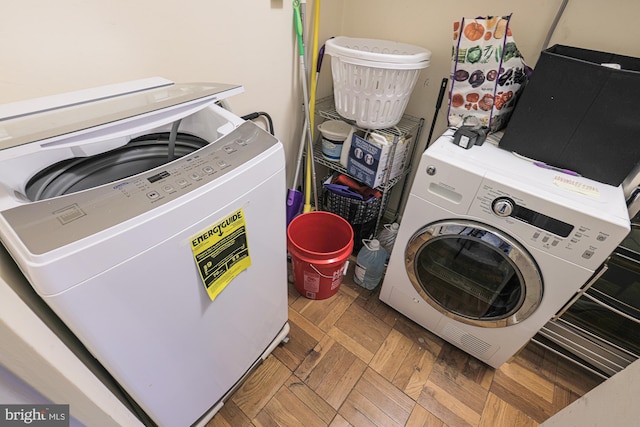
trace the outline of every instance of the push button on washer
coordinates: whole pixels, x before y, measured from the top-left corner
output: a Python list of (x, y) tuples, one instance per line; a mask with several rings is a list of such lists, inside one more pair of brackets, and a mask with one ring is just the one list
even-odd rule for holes
[(594, 254), (594, 252), (590, 250), (586, 250), (582, 255), (583, 258), (587, 259), (591, 259)]
[(149, 199), (151, 200), (155, 200), (159, 198), (160, 198), (160, 194), (156, 191), (151, 191), (146, 194)]

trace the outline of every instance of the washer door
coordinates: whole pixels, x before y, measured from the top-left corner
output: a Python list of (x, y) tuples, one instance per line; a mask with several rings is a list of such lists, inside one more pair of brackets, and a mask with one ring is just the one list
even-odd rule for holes
[(484, 327), (502, 327), (516, 324), (531, 315), (540, 304), (543, 292), (542, 280), (538, 266), (526, 249), (504, 233), (486, 225), (472, 221), (460, 220), (444, 220), (427, 225), (412, 236), (405, 250), (405, 260), (407, 272), (414, 287), (424, 300), (442, 313), (461, 322)]

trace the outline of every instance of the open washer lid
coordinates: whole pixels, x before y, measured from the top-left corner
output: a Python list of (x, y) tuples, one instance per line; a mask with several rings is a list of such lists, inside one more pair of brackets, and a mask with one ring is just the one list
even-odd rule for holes
[(5, 157), (3, 151), (34, 142), (64, 144), (92, 140), (105, 134), (114, 132), (113, 127), (126, 125), (127, 129), (134, 129), (138, 126), (148, 127), (152, 123), (159, 120), (166, 122), (169, 117), (182, 117), (218, 101), (243, 91), (242, 86), (229, 84), (209, 83), (195, 83), (177, 84), (169, 80), (157, 77), (80, 91), (8, 104), (0, 106), (0, 158)]

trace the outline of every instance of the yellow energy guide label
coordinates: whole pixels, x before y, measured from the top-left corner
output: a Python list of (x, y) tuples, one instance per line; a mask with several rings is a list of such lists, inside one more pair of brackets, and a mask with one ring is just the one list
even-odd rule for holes
[(227, 285), (239, 274), (251, 265), (246, 228), (245, 218), (243, 210), (239, 209), (216, 224), (202, 231), (191, 238), (191, 248), (204, 285), (210, 298), (214, 300)]

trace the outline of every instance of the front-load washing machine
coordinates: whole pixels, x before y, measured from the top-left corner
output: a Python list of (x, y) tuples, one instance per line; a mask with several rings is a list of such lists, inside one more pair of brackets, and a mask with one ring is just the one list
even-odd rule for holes
[(599, 268), (631, 229), (622, 189), (563, 172), (523, 158), (489, 143), (465, 149), (453, 143), (453, 131), (449, 130), (429, 147), (421, 157), (380, 293), (381, 300), (435, 334), (493, 367), (498, 367), (517, 353)]
[(206, 423), (250, 370), (259, 364), (288, 335), (285, 217), (284, 203), (274, 203), (286, 192), (283, 144), (252, 122), (246, 122), (217, 104), (226, 97), (242, 91), (240, 86), (202, 83), (177, 85), (165, 79), (153, 78), (0, 106), (0, 239), (34, 289), (155, 424), (163, 426), (186, 426)]

